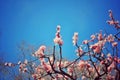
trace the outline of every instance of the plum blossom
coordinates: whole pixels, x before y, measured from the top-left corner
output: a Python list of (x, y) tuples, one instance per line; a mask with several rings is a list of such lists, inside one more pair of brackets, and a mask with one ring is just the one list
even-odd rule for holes
[(80, 46), (76, 51), (77, 52), (77, 56), (79, 56), (83, 54), (84, 52)]
[(88, 40), (84, 40), (83, 43), (83, 44), (87, 44), (89, 41)]
[(93, 41), (96, 37), (95, 35), (94, 35), (92, 35), (90, 36)]
[(106, 80), (115, 80), (115, 77), (109, 74), (106, 76)]
[(73, 72), (73, 68), (72, 67), (68, 67), (67, 70), (69, 74), (72, 74)]
[(86, 61), (80, 60), (78, 64), (78, 68), (80, 71), (86, 69), (84, 68), (89, 68), (90, 66), (90, 64)]
[(42, 45), (41, 45), (39, 49), (33, 54), (33, 56), (42, 58), (44, 56), (44, 52), (46, 48), (46, 46)]
[(65, 62), (61, 61), (61, 65), (59, 61), (58, 60), (56, 64), (58, 68), (60, 67), (64, 67), (64, 63)]
[(63, 44), (63, 40), (61, 38), (57, 37), (54, 38), (54, 43), (57, 44), (62, 45)]
[(112, 34), (110, 34), (109, 36), (108, 34), (107, 41), (109, 42), (113, 42), (114, 40), (114, 38)]
[(114, 60), (108, 68), (107, 67), (108, 72), (111, 72), (113, 68), (114, 70), (115, 66), (115, 63)]
[(118, 43), (117, 42), (113, 42), (112, 45), (114, 47), (116, 47)]
[(96, 44), (90, 46), (90, 47), (94, 52), (95, 53), (100, 53), (101, 51), (101, 46), (100, 45), (96, 43)]
[(47, 46), (43, 45), (41, 46), (40, 46), (39, 50), (44, 52), (46, 48), (46, 47)]
[(71, 62), (68, 61), (64, 61), (64, 66), (66, 66)]
[(42, 65), (44, 69), (48, 72), (52, 71), (52, 69), (50, 65), (45, 63), (42, 64), (44, 65)]
[(107, 55), (108, 59), (110, 56), (112, 58), (111, 54), (109, 52)]
[(10, 62), (8, 64), (7, 62), (3, 65), (11, 67), (15, 65)]
[(21, 61), (17, 61), (19, 62), (16, 64), (20, 65), (21, 63)]
[(87, 79), (83, 74), (82, 79), (83, 80), (87, 80)]
[(28, 60), (26, 59), (25, 58), (24, 64), (27, 65), (28, 64)]
[(98, 35), (98, 39), (99, 41), (103, 40), (102, 32), (101, 31)]
[(120, 59), (119, 60), (118, 58), (117, 63), (120, 63)]
[(73, 41), (73, 45), (77, 45), (76, 44), (78, 40), (78, 32), (75, 32), (73, 38), (72, 36)]
[(19, 65), (19, 71), (24, 73), (25, 72), (27, 71), (26, 64), (22, 63)]
[(55, 38), (53, 40), (55, 44), (57, 44), (62, 45), (63, 43), (63, 41), (60, 34), (60, 25), (58, 25), (57, 28), (57, 30)]

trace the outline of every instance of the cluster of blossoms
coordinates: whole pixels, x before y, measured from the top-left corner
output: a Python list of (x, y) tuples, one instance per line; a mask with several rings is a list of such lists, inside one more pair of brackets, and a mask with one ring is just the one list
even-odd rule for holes
[[(19, 65), (19, 71), (21, 72), (30, 74), (33, 79), (36, 80), (119, 80), (120, 78), (120, 59), (118, 55), (119, 51), (118, 46), (119, 48), (119, 37), (117, 36), (120, 32), (117, 32), (117, 34), (113, 35), (112, 34), (108, 35), (101, 31), (99, 33), (91, 35), (89, 40), (84, 40), (80, 46), (78, 43), (78, 34), (79, 33), (75, 32), (72, 38), (73, 40), (73, 44), (77, 49), (76, 48), (77, 57), (75, 60), (71, 61), (69, 61), (63, 58), (62, 55), (62, 49), (63, 41), (60, 34), (60, 25), (58, 25), (56, 35), (55, 33), (54, 43), (59, 45), (59, 53), (57, 56), (56, 51), (56, 46), (58, 45), (54, 45), (53, 50), (51, 54), (46, 54), (46, 47), (45, 45), (41, 45), (39, 49), (33, 54), (32, 54), (35, 58), (35, 60), (30, 61), (26, 60), (22, 62), (18, 62), (18, 64), (9, 63), (5, 63), (5, 66), (9, 66), (11, 67), (17, 65)], [(114, 20), (112, 13), (112, 11), (109, 13), (111, 20), (107, 22), (111, 25), (116, 25), (113, 27), (117, 28), (117, 31), (120, 28), (118, 22)], [(32, 71), (28, 70), (31, 69), (32, 69)], [(32, 64), (31, 66), (29, 65)], [(35, 62), (36, 61), (38, 62)]]
[(73, 45), (76, 45), (78, 40), (78, 34), (79, 33), (75, 32), (73, 38), (72, 37), (73, 41)]
[(58, 25), (57, 28), (56, 37), (54, 39), (54, 43), (57, 44), (62, 45), (63, 43), (63, 41), (60, 34), (60, 25)]
[(115, 21), (115, 19), (114, 18), (111, 10), (109, 10), (109, 16), (111, 20), (108, 21), (107, 20), (108, 24), (113, 25), (115, 25), (113, 26), (117, 29), (120, 29), (119, 21)]

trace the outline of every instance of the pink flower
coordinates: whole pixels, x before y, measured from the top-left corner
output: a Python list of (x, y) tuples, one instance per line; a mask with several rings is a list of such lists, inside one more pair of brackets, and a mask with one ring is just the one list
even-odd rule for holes
[(6, 61), (4, 65), (7, 66), (8, 66), (8, 63)]
[(113, 76), (109, 74), (106, 76), (106, 80), (115, 80), (115, 76)]
[(109, 58), (106, 58), (110, 61), (112, 61), (112, 57), (110, 53), (106, 56)]
[(79, 33), (75, 32), (73, 38), (72, 37), (73, 41), (73, 45), (77, 45), (76, 44), (78, 40), (78, 34)]
[(91, 35), (91, 39), (93, 40), (97, 37), (95, 35)]
[(57, 32), (60, 32), (60, 27), (61, 29), (60, 25), (57, 25)]
[(27, 65), (28, 64), (28, 60), (26, 59), (25, 58), (24, 64)]
[(107, 23), (111, 25), (118, 24), (119, 24), (119, 21), (115, 21), (111, 20), (106, 22), (109, 22)]
[(105, 61), (103, 60), (99, 63), (101, 64), (105, 64)]
[(120, 63), (120, 59), (118, 59), (117, 62)]
[(88, 40), (84, 40), (83, 43), (83, 44), (87, 44), (89, 41)]
[(106, 22), (109, 24), (112, 25), (114, 24), (114, 21), (112, 20)]
[(43, 57), (44, 56), (44, 52), (46, 48), (47, 47), (43, 45), (41, 46), (40, 47), (33, 55), (34, 56), (39, 57)]
[(63, 44), (63, 40), (61, 38), (55, 37), (54, 42), (56, 44), (62, 45)]
[(60, 34), (60, 26), (58, 24), (57, 29), (56, 36), (53, 40), (55, 44), (63, 45), (63, 41)]
[(50, 72), (52, 69), (50, 65), (45, 63), (43, 63), (43, 68), (48, 72)]
[(98, 35), (98, 39), (99, 41), (103, 40), (102, 33), (101, 31)]
[(114, 47), (116, 47), (118, 43), (117, 42), (113, 42), (112, 45)]
[(23, 73), (27, 72), (29, 70), (27, 68), (23, 68)]
[(78, 69), (80, 70), (84, 70), (86, 68), (90, 68), (90, 64), (86, 61), (80, 60), (78, 64)]
[(82, 80), (86, 80), (87, 78), (84, 76), (82, 76)]
[(79, 56), (83, 54), (83, 51), (81, 47), (80, 47), (75, 51), (77, 52), (77, 56)]
[(8, 63), (8, 67), (9, 65), (11, 68), (12, 64), (13, 63)]
[(63, 78), (63, 75), (59, 74), (58, 73), (56, 77), (59, 78)]
[(118, 61), (118, 57), (114, 57), (114, 61), (117, 62)]
[(111, 33), (110, 36), (109, 34), (107, 38), (108, 42), (113, 42), (114, 40), (114, 38)]
[(115, 66), (115, 63), (114, 60), (108, 68), (107, 67), (108, 72), (111, 72), (113, 68), (114, 70)]
[(43, 45), (41, 46), (40, 46), (39, 50), (44, 52), (46, 48), (47, 47)]
[(98, 44), (93, 44), (95, 45), (91, 45), (90, 48), (93, 49), (94, 53), (100, 53), (101, 51), (101, 46)]
[(69, 67), (67, 69), (68, 73), (71, 73), (69, 74), (73, 73), (73, 68)]

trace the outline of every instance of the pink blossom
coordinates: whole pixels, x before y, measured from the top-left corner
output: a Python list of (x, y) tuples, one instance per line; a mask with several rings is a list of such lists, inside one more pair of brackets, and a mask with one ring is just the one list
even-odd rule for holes
[(93, 67), (89, 67), (88, 69), (91, 74), (95, 72), (95, 69)]
[(115, 80), (115, 76), (113, 76), (109, 74), (106, 76), (106, 80)]
[(56, 63), (57, 67), (64, 67), (64, 64), (61, 60), (61, 65), (59, 61)]
[(73, 38), (72, 37), (73, 41), (73, 45), (77, 45), (76, 44), (78, 40), (78, 34), (79, 33), (75, 32)]
[(59, 78), (63, 78), (63, 75), (59, 74), (58, 73), (56, 77)]
[(66, 66), (71, 62), (66, 61), (64, 61), (64, 66)]
[(98, 39), (99, 41), (103, 40), (102, 33), (101, 31), (98, 35)]
[(83, 43), (83, 44), (87, 44), (89, 41), (88, 40), (84, 40)]
[(44, 52), (46, 48), (47, 47), (43, 45), (41, 46), (40, 46), (39, 50)]
[(106, 22), (109, 24), (112, 25), (114, 24), (114, 21), (112, 20)]
[(7, 66), (8, 66), (8, 63), (6, 61), (4, 65)]
[(108, 42), (113, 42), (114, 40), (114, 38), (112, 34), (110, 34), (110, 36), (109, 34), (107, 38)]
[(13, 63), (8, 63), (8, 67), (9, 65), (11, 68), (12, 64)]
[(115, 68), (115, 63), (114, 60), (108, 68), (107, 67), (108, 71), (108, 72), (112, 72), (110, 71)]
[(86, 80), (87, 78), (84, 76), (82, 76), (82, 80)]
[(27, 65), (28, 64), (28, 60), (26, 59), (25, 58), (24, 64)]
[(114, 47), (116, 47), (118, 43), (117, 42), (113, 42), (112, 45)]
[(91, 35), (91, 39), (93, 40), (97, 37), (95, 35)]
[(75, 51), (77, 52), (77, 56), (79, 56), (83, 54), (83, 51), (81, 47), (80, 47)]
[(54, 42), (56, 44), (62, 45), (63, 44), (63, 40), (61, 38), (55, 37)]
[(55, 44), (63, 45), (63, 41), (60, 34), (60, 26), (58, 24), (57, 29), (57, 30), (55, 38), (53, 40)]
[(27, 72), (29, 70), (27, 68), (23, 68), (23, 73)]
[(99, 63), (101, 64), (105, 64), (105, 61), (103, 60)]
[(90, 66), (90, 64), (86, 61), (80, 60), (78, 64), (78, 69), (81, 70), (86, 69), (84, 68), (89, 68)]
[(109, 58), (106, 58), (110, 61), (112, 61), (112, 57), (110, 53), (108, 53), (107, 56)]
[(60, 27), (61, 29), (60, 25), (57, 25), (57, 32), (60, 32)]
[(43, 68), (48, 72), (50, 72), (52, 70), (50, 65), (45, 63), (43, 63)]
[(21, 61), (19, 61), (18, 64), (21, 64)]
[(44, 56), (44, 52), (46, 48), (46, 46), (42, 45), (43, 46), (39, 46), (41, 47), (35, 52), (33, 56), (39, 57), (43, 57)]
[(118, 24), (119, 24), (119, 21), (115, 21), (111, 20), (106, 22), (109, 22), (107, 23), (111, 25)]
[(120, 59), (118, 59), (117, 62), (120, 63)]
[(69, 74), (73, 73), (73, 68), (69, 67), (67, 69), (68, 73), (71, 73)]
[(114, 57), (114, 61), (117, 62), (118, 61), (118, 57)]
[(101, 46), (98, 44), (93, 44), (95, 45), (91, 45), (90, 48), (93, 49), (94, 53), (100, 53), (101, 51)]

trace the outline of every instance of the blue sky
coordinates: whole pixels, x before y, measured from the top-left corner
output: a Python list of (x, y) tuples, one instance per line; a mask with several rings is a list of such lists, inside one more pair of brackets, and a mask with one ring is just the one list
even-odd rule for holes
[(27, 43), (35, 46), (38, 47), (43, 44), (47, 45), (48, 46), (53, 46), (53, 38), (55, 37), (56, 27), (57, 25), (61, 25), (61, 34), (64, 41), (63, 49), (63, 53), (64, 57), (69, 59), (73, 59), (76, 57), (75, 50), (75, 49), (72, 43), (72, 37), (74, 32), (79, 32), (79, 43), (80, 43), (85, 39), (89, 39), (89, 36), (94, 33), (99, 32), (99, 30), (107, 29), (107, 31), (111, 32), (112, 27), (109, 26), (105, 21), (109, 19), (108, 14), (108, 10), (110, 9), (112, 10), (114, 14), (116, 19), (120, 21), (120, 4), (119, 6), (120, 1), (118, 0), (91, 0), (0, 0), (0, 56), (4, 57), (6, 61), (12, 61), (16, 60), (16, 55), (17, 57), (19, 52), (17, 46), (17, 45), (21, 43), (23, 41), (27, 42)]

